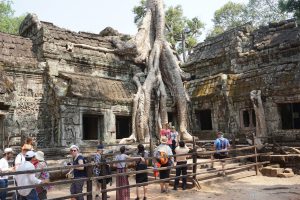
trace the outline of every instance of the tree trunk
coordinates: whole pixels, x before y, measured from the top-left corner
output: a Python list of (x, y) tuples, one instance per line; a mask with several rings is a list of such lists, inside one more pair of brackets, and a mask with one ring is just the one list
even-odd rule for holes
[[(114, 38), (112, 41), (117, 48), (117, 53), (130, 55), (134, 55), (134, 61), (137, 63), (142, 63), (146, 65), (145, 73), (136, 74), (133, 79), (138, 89), (133, 101), (132, 118), (132, 135), (128, 138), (123, 139), (120, 143), (124, 143), (135, 140), (149, 142), (150, 138), (150, 129), (155, 130), (163, 124), (168, 122), (167, 107), (167, 98), (166, 85), (169, 90), (177, 109), (179, 125), (179, 129), (182, 139), (191, 140), (192, 136), (187, 131), (188, 114), (187, 107), (188, 96), (183, 85), (182, 79), (186, 79), (190, 77), (180, 69), (178, 60), (170, 47), (170, 45), (166, 40), (164, 35), (165, 21), (163, 2), (162, 0), (147, 0), (147, 13), (142, 23), (136, 36), (132, 39), (126, 42), (121, 41)], [(150, 113), (152, 92), (156, 91), (156, 102), (154, 115)], [(151, 117), (155, 117), (155, 128), (149, 126), (151, 125), (150, 120)], [(141, 83), (140, 78), (141, 76), (145, 76), (145, 80), (143, 84)]]
[(260, 138), (261, 137), (266, 137), (267, 133), (266, 121), (265, 116), (264, 110), (261, 97), (261, 91), (259, 90), (253, 90), (252, 92), (251, 90), (250, 97), (252, 102), (256, 117), (256, 137)]

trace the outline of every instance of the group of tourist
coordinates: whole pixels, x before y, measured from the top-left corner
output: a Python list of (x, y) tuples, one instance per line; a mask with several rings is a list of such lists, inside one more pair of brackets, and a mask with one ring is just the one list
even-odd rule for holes
[[(178, 133), (173, 125), (170, 130), (168, 124), (165, 124), (163, 128), (160, 132), (160, 143), (154, 151), (153, 159), (151, 159), (154, 169), (155, 174), (159, 173), (159, 177), (162, 181), (160, 183), (161, 193), (169, 193), (170, 168), (176, 164), (176, 177), (182, 176), (182, 189), (185, 190), (187, 185), (187, 155), (190, 149), (186, 146), (184, 141), (180, 140)], [(25, 144), (22, 146), (21, 151), (15, 158), (13, 167), (9, 167), (9, 161), (13, 159), (14, 153), (12, 148), (6, 148), (3, 153), (3, 157), (0, 161), (0, 172), (6, 172), (23, 171), (47, 168), (47, 164), (44, 158), (44, 153), (40, 151), (35, 152), (32, 139), (28, 138)], [(116, 169), (117, 174), (126, 173), (128, 168), (127, 163), (134, 158), (136, 171), (144, 170), (148, 169), (149, 164), (148, 153), (142, 143), (137, 146), (137, 152), (131, 156), (127, 155), (125, 146), (121, 146), (114, 160), (117, 161), (114, 166)], [(75, 166), (65, 176), (72, 179), (78, 179), (87, 177), (86, 168), (78, 165), (86, 164), (85, 159), (79, 150), (79, 146), (73, 145), (69, 148), (72, 159), (71, 165)], [(20, 174), (13, 176), (17, 186), (26, 186), (49, 182), (49, 173), (45, 171), (35, 173)], [(47, 191), (50, 187), (37, 187), (32, 189), (22, 189), (17, 191), (18, 199), (23, 200), (39, 200), (47, 199)], [(116, 199), (121, 200), (130, 200), (130, 188), (125, 188), (121, 186), (129, 186), (128, 175), (120, 175), (116, 177), (116, 188), (122, 187), (116, 190)], [(214, 141), (214, 147), (216, 151), (214, 158), (219, 159), (227, 158), (227, 152), (222, 151), (228, 149), (230, 145), (228, 140), (223, 137), (223, 133), (219, 132), (217, 134), (218, 138)], [(136, 183), (143, 187), (143, 199), (147, 200), (147, 192), (148, 172), (136, 174)], [(93, 172), (96, 177), (111, 174), (111, 166), (107, 163), (104, 168), (99, 165), (95, 165)], [(93, 161), (97, 164), (105, 162), (104, 150), (104, 144), (99, 144)], [(84, 181), (77, 180), (72, 183), (70, 189), (70, 193), (75, 195), (83, 192)], [(97, 191), (100, 192), (101, 184), (112, 183), (112, 177), (97, 180)], [(2, 176), (0, 179), (0, 188), (8, 188), (8, 176)], [(177, 190), (179, 185), (179, 178), (176, 178), (173, 190)], [(6, 192), (0, 192), (0, 200), (6, 200)], [(136, 187), (136, 200), (140, 199), (140, 194), (139, 187)], [(79, 196), (71, 199), (83, 200), (84, 196)], [(97, 193), (96, 198), (101, 199)]]
[[(21, 151), (15, 158), (13, 165), (15, 166), (11, 167), (9, 165), (9, 161), (13, 159), (14, 153), (13, 148), (8, 148), (4, 149), (3, 156), (0, 161), (0, 170), (2, 173), (18, 171), (24, 171), (47, 168), (47, 164), (44, 158), (44, 153), (41, 151), (34, 152), (33, 142), (32, 138), (27, 138), (26, 143), (22, 146)], [(45, 171), (40, 172), (23, 174), (18, 174), (14, 176), (14, 181), (17, 186), (25, 186), (38, 184), (45, 183), (49, 181), (49, 173)], [(47, 199), (47, 193), (48, 187), (35, 187), (37, 188), (22, 189), (17, 191), (17, 200), (40, 200)], [(8, 182), (9, 176), (2, 176), (0, 179), (0, 188), (8, 188)], [(7, 196), (7, 192), (0, 192), (0, 200), (5, 200)]]

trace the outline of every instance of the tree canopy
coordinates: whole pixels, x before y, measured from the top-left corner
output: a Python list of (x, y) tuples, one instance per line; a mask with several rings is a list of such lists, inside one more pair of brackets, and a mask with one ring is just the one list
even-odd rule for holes
[(265, 25), (271, 22), (283, 20), (288, 18), (291, 16), (281, 10), (279, 6), (279, 0), (249, 0), (247, 4), (238, 3), (230, 2), (227, 3), (219, 9), (215, 11), (213, 20), (214, 26), (212, 30), (210, 31), (209, 36), (214, 36), (232, 28), (239, 26), (248, 22), (252, 23), (255, 28), (261, 25)]
[(19, 28), (19, 27), (25, 16), (21, 16), (17, 17), (14, 16), (14, 11), (12, 8), (12, 1), (8, 0), (1, 0), (0, 3), (0, 32), (3, 32), (13, 34), (18, 34)]
[[(184, 16), (182, 6), (178, 5), (176, 6), (172, 6), (168, 7), (164, 6), (165, 8), (165, 17), (166, 21), (165, 26), (165, 32), (167, 40), (178, 53), (181, 54), (188, 52), (191, 52), (192, 48), (196, 45), (198, 41), (198, 37), (202, 34), (202, 30), (204, 27), (204, 23), (197, 17), (189, 19)], [(146, 13), (146, 0), (141, 0), (139, 5), (133, 8), (134, 15), (135, 13), (134, 21), (138, 26)]]
[(300, 21), (300, 0), (280, 0), (279, 3), (279, 7), (282, 12), (285, 12), (292, 13), (297, 20)]

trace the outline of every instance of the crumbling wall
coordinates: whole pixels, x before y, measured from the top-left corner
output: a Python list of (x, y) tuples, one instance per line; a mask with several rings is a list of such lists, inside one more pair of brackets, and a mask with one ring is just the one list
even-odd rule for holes
[[(295, 140), (299, 130), (282, 130), (278, 103), (291, 103), (300, 102), (300, 29), (295, 21), (291, 20), (276, 23), (272, 23), (267, 26), (254, 30), (248, 24), (229, 31), (214, 38), (209, 39), (196, 47), (194, 53), (187, 64), (183, 66), (185, 71), (195, 74), (196, 79), (188, 83), (189, 93), (192, 97), (194, 109), (206, 109), (205, 102), (209, 102), (212, 111), (214, 127), (210, 134), (217, 130), (221, 130), (230, 133), (234, 132), (236, 136), (243, 137), (248, 134), (255, 131), (255, 127), (244, 128), (241, 115), (244, 109), (254, 109), (250, 97), (250, 92), (254, 90), (261, 90), (264, 110), (265, 111), (268, 136), (282, 136), (289, 140)], [(196, 134), (201, 137), (205, 132), (198, 130)], [(225, 76), (227, 77), (224, 85), (219, 81)], [(211, 134), (211, 138), (215, 137)]]

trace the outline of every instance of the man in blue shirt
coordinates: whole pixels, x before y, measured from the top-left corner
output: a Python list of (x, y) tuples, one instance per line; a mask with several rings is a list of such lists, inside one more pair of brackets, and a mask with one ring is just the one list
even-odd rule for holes
[[(217, 159), (221, 159), (222, 164), (222, 168), (223, 172), (224, 172), (225, 163), (224, 159), (223, 162), (222, 159), (228, 158), (228, 152), (225, 150), (228, 150), (230, 146), (229, 140), (225, 138), (222, 132), (218, 132), (217, 134), (217, 138), (214, 142), (214, 150), (217, 152), (214, 154), (214, 158)], [(224, 176), (225, 173), (223, 173)]]

